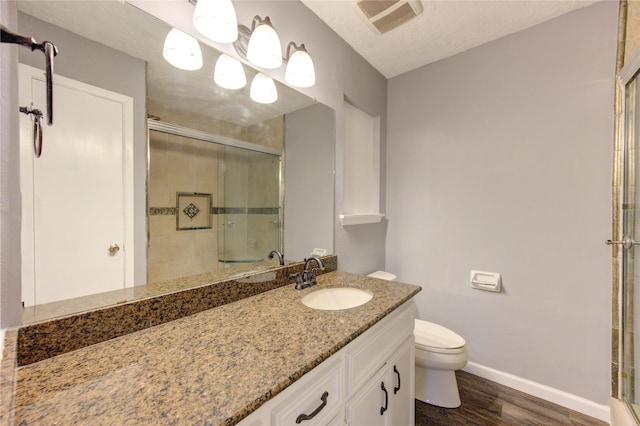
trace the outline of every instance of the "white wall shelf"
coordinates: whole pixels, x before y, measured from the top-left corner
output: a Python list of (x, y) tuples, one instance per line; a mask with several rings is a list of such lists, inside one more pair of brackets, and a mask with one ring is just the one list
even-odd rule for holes
[(342, 226), (355, 225), (363, 224), (380, 223), (385, 216), (384, 214), (376, 213), (374, 214), (341, 214), (340, 219)]

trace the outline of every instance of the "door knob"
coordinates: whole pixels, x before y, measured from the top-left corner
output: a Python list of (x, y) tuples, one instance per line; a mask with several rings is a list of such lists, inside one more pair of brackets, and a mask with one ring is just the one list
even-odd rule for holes
[(111, 244), (108, 249), (109, 253), (113, 255), (113, 254), (117, 253), (120, 249), (119, 245), (117, 244)]
[(626, 250), (630, 249), (635, 245), (639, 245), (640, 243), (640, 242), (635, 241), (634, 239), (627, 235), (625, 235), (622, 240), (618, 241), (608, 240), (605, 241), (605, 244), (609, 245), (618, 244), (622, 245)]

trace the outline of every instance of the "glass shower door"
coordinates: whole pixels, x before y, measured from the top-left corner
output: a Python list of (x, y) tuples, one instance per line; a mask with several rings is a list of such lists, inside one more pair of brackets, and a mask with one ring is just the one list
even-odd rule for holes
[(220, 162), (219, 177), (220, 186), (219, 191), (222, 201), (220, 209), (219, 250), (221, 268), (225, 268), (264, 261), (271, 250), (276, 249), (282, 251), (281, 166), (280, 156), (233, 147), (224, 147), (224, 160)]
[(620, 219), (621, 237), (620, 241), (607, 242), (619, 245), (621, 265), (620, 273), (621, 295), (620, 325), (621, 377), (620, 389), (622, 399), (627, 403), (637, 420), (640, 414), (640, 394), (640, 357), (636, 356), (636, 348), (640, 348), (640, 335), (634, 331), (640, 329), (640, 319), (636, 308), (640, 302), (640, 292), (635, 290), (635, 284), (640, 282), (640, 256), (634, 256), (640, 240), (640, 214), (635, 214), (640, 200), (640, 169), (638, 162), (640, 158), (637, 154), (640, 147), (639, 140), (640, 132), (638, 115), (640, 104), (640, 93), (637, 81), (637, 68), (636, 72), (626, 79), (624, 91), (623, 165)]

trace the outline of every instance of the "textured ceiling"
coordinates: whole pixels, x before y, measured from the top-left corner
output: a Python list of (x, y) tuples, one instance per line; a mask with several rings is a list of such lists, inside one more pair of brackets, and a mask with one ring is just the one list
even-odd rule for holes
[(425, 0), (421, 2), (424, 10), (421, 14), (404, 25), (381, 35), (372, 32), (356, 13), (353, 0), (300, 0), (371, 64), (386, 77), (390, 78), (518, 31), (522, 30), (576, 9), (587, 6), (596, 2), (585, 0), (565, 0), (561, 1), (549, 0), (504, 0), (500, 1), (486, 0), (462, 1), (455, 0), (441, 1)]

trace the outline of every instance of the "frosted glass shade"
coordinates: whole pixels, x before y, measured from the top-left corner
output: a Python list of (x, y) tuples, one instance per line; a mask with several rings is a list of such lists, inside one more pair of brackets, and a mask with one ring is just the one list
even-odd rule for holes
[(274, 28), (270, 24), (267, 17), (264, 23), (257, 26), (253, 31), (248, 43), (247, 52), (247, 59), (252, 63), (258, 67), (266, 69), (274, 69), (279, 68), (282, 64), (282, 51), (279, 38)]
[(275, 102), (278, 98), (277, 90), (274, 81), (266, 75), (262, 73), (259, 73), (253, 78), (250, 90), (250, 98), (255, 102), (263, 104), (269, 104)]
[(304, 50), (296, 50), (290, 58), (289, 58), (285, 73), (285, 81), (291, 85), (297, 87), (312, 87), (315, 83), (315, 72), (312, 60), (309, 54)]
[(232, 43), (238, 38), (238, 28), (236, 13), (231, 0), (198, 0), (195, 9), (193, 17), (193, 23), (196, 29), (204, 36), (211, 40), (222, 43)]
[(214, 73), (214, 80), (217, 85), (223, 88), (235, 90), (244, 87), (246, 84), (246, 78), (244, 70), (240, 61), (225, 54), (221, 54), (216, 62)]
[(193, 37), (179, 30), (174, 28), (168, 34), (165, 40), (163, 51), (163, 56), (171, 65), (184, 70), (195, 70), (200, 69), (203, 65), (202, 55), (198, 41)]

